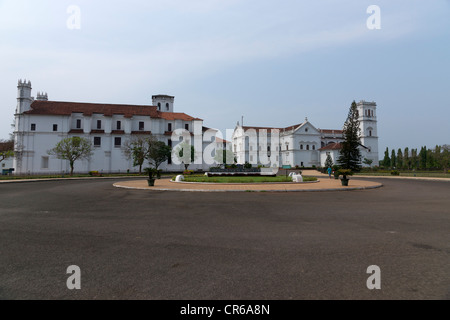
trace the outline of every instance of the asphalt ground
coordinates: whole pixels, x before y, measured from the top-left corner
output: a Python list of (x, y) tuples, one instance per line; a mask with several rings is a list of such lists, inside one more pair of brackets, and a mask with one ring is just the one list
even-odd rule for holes
[[(239, 300), (282, 299), (450, 299), (450, 183), (445, 182), (375, 179), (385, 185), (379, 189), (344, 192), (228, 193), (204, 193), (151, 191), (113, 188), (114, 180), (62, 181), (0, 184), (0, 299), (214, 299)], [(68, 290), (66, 283), (69, 276), (65, 270), (73, 264), (81, 268), (81, 290)], [(372, 265), (380, 266), (381, 289), (368, 290), (366, 283), (368, 278), (367, 268)]]

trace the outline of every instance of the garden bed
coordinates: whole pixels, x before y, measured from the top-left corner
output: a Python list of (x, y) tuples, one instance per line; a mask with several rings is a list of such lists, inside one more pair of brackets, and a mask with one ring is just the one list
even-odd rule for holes
[[(276, 177), (268, 176), (215, 176), (209, 177), (202, 175), (204, 176), (185, 176), (185, 180), (183, 182), (211, 183), (273, 183), (294, 183), (290, 177), (280, 176), (274, 176)], [(317, 177), (303, 177), (303, 182), (313, 182), (317, 181)]]

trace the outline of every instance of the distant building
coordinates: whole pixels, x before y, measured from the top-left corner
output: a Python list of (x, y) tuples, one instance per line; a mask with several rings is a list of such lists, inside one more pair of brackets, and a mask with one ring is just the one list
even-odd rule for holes
[[(246, 162), (253, 164), (263, 164), (260, 157), (263, 145), (266, 150), (272, 166), (281, 166), (285, 165), (305, 167), (320, 166), (324, 166), (328, 154), (336, 164), (341, 147), (341, 143), (344, 139), (342, 130), (318, 129), (306, 119), (303, 123), (282, 128), (272, 127), (265, 127), (243, 126), (238, 123), (233, 133), (232, 149), (237, 159), (238, 163), (242, 164)], [(374, 160), (372, 165), (378, 165), (378, 142), (376, 108), (376, 102), (371, 102), (361, 101), (357, 103), (361, 132), (361, 149), (362, 159), (366, 158)], [(273, 142), (271, 130), (278, 130), (278, 135)], [(261, 143), (260, 136), (267, 136), (267, 144)], [(250, 137), (257, 136), (256, 140)]]
[[(69, 168), (68, 162), (49, 155), (48, 151), (64, 138), (77, 136), (87, 138), (92, 141), (94, 148), (94, 153), (90, 160), (75, 161), (75, 172), (87, 172), (93, 170), (108, 172), (122, 172), (138, 170), (133, 165), (133, 161), (126, 158), (122, 150), (125, 141), (134, 136), (152, 135), (170, 146), (175, 147), (178, 141), (171, 141), (173, 131), (177, 129), (186, 129), (191, 136), (198, 135), (200, 139), (208, 128), (204, 127), (202, 119), (178, 112), (174, 112), (174, 97), (166, 95), (152, 95), (152, 105), (130, 105), (49, 101), (47, 93), (38, 93), (35, 100), (31, 95), (32, 88), (30, 81), (18, 81), (18, 88), (17, 106), (15, 114), (15, 143), (16, 155), (13, 166), (16, 174), (31, 173), (68, 172)], [(172, 171), (182, 170), (184, 165), (174, 165), (170, 159), (161, 165), (161, 169)], [(202, 164), (190, 164), (189, 169), (206, 169), (210, 166)], [(201, 142), (202, 150), (195, 151), (201, 153), (206, 146), (214, 141), (214, 137), (210, 142)]]

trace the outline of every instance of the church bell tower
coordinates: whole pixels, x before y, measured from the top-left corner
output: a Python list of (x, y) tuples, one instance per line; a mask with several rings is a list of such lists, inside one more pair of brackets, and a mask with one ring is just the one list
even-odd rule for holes
[(361, 132), (361, 144), (365, 147), (362, 151), (362, 157), (373, 160), (372, 166), (379, 166), (378, 149), (378, 144), (377, 121), (377, 106), (375, 102), (367, 102), (363, 100), (357, 103), (357, 107), (359, 115), (359, 119)]

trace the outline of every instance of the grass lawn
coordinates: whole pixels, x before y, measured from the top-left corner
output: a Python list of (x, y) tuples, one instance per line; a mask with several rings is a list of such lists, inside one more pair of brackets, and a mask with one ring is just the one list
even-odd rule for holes
[[(243, 176), (217, 176), (211, 177), (194, 175), (192, 176), (185, 176), (185, 182), (198, 182), (221, 183), (253, 183), (276, 182), (292, 182), (292, 179), (290, 177), (280, 176), (273, 177), (261, 176), (251, 176), (247, 177)], [(304, 182), (312, 181), (316, 181), (318, 179), (314, 177), (303, 177)]]
[[(405, 172), (400, 171), (400, 176), (409, 177), (422, 177), (443, 178), (449, 178), (450, 180), (450, 174), (442, 172), (412, 172), (411, 171)], [(360, 175), (373, 176), (394, 176), (389, 172), (362, 172), (358, 173), (353, 174), (356, 176)]]

